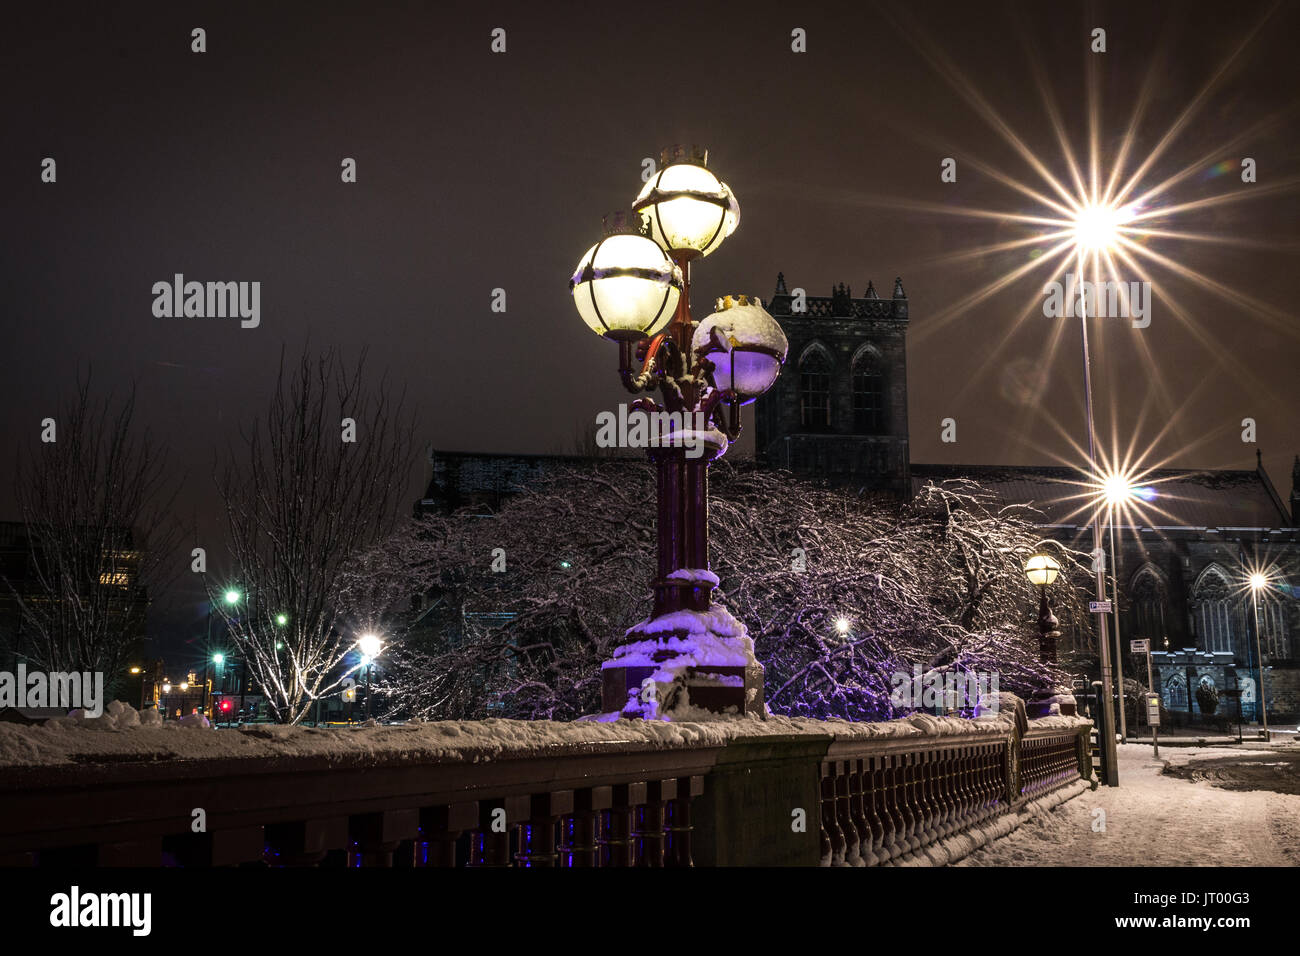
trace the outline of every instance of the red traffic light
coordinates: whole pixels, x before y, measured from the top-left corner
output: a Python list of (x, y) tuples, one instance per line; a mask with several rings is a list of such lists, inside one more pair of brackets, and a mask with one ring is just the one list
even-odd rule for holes
[(223, 711), (228, 711), (231, 707), (231, 703), (228, 701), (222, 701), (219, 708)]

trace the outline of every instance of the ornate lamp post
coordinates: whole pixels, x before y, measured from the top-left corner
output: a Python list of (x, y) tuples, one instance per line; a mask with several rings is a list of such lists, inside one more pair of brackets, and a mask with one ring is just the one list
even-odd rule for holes
[(714, 252), (738, 224), (739, 208), (732, 191), (708, 168), (706, 151), (676, 149), (661, 154), (660, 168), (639, 193), (630, 217), (616, 217), (608, 235), (584, 255), (569, 285), (580, 315), (595, 332), (619, 344), (619, 378), (633, 394), (659, 391), (659, 401), (642, 396), (632, 406), (669, 429), (648, 452), (657, 469), (658, 557), (651, 616), (628, 631), (626, 643), (603, 665), (602, 710), (606, 715), (657, 718), (686, 705), (716, 711), (764, 714), (763, 673), (743, 624), (710, 600), (718, 579), (709, 569), (707, 468), (740, 434), (740, 406), (753, 401), (775, 382), (789, 346), (779, 326), (757, 299), (725, 297), (712, 315), (697, 324), (689, 309), (691, 263)]
[[(1060, 563), (1049, 554), (1040, 552), (1031, 556), (1023, 566), (1030, 583), (1040, 588), (1040, 605), (1038, 621), (1039, 635), (1039, 656), (1042, 663), (1055, 664), (1057, 660), (1058, 620), (1051, 611), (1047, 595), (1047, 587), (1054, 583), (1060, 572)], [(1030, 701), (1025, 702), (1028, 716), (1035, 717), (1050, 715), (1054, 701), (1062, 715), (1072, 715), (1076, 713), (1077, 707), (1068, 687), (1057, 686), (1046, 688), (1035, 693)]]
[(1031, 583), (1040, 589), (1040, 606), (1038, 623), (1040, 634), (1040, 661), (1054, 664), (1057, 660), (1057, 640), (1060, 635), (1057, 619), (1050, 609), (1047, 594), (1047, 587), (1055, 582), (1060, 570), (1060, 563), (1051, 556), (1041, 552), (1033, 555), (1025, 562), (1024, 570)]

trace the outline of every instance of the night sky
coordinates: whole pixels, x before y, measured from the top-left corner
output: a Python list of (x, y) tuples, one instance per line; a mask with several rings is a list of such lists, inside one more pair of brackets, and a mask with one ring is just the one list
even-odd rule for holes
[[(722, 293), (772, 294), (777, 272), (815, 296), (844, 281), (860, 296), (870, 278), (886, 297), (899, 274), (910, 298), (909, 407), (913, 461), (989, 464), (1078, 461), (1063, 433), (1083, 441), (1077, 322), (1051, 345), (1054, 320), (1026, 311), (1055, 273), (1033, 272), (972, 307), (953, 311), (963, 298), (1028, 260), (1029, 248), (957, 257), (1029, 233), (1015, 222), (946, 216), (938, 208), (1034, 213), (1035, 204), (976, 168), (978, 162), (1044, 192), (1045, 184), (962, 94), (979, 94), (1059, 179), (1067, 169), (1044, 107), (1044, 91), (1058, 104), (1074, 150), (1086, 158), (1086, 67), (1099, 71), (1102, 170), (1108, 171), (1145, 82), (1154, 81), (1126, 170), (1135, 168), (1221, 68), (1182, 130), (1141, 181), (1150, 186), (1192, 164), (1199, 168), (1161, 198), (1169, 205), (1256, 189), (1258, 199), (1195, 208), (1166, 224), (1209, 241), (1152, 240), (1152, 246), (1225, 289), (1231, 300), (1156, 267), (1152, 326), (1137, 331), (1118, 318), (1094, 322), (1094, 383), (1100, 433), (1149, 450), (1143, 461), (1178, 467), (1253, 468), (1256, 446), (1284, 499), (1300, 437), (1295, 313), (1300, 182), (1296, 119), (1300, 9), (1251, 2), (1070, 4), (604, 4), (218, 4), (26, 4), (1, 30), (4, 148), (0, 153), (3, 448), (27, 442), (88, 365), (100, 387), (138, 386), (139, 420), (171, 444), (173, 466), (187, 474), (180, 503), (221, 567), (217, 497), (211, 474), (238, 426), (264, 409), (283, 345), (370, 349), (370, 365), (406, 388), (417, 410), (421, 444), (452, 450), (562, 452), (583, 422), (627, 399), (617, 382), (615, 349), (582, 325), (567, 295), (567, 280), (608, 212), (626, 207), (640, 188), (641, 161), (670, 143), (701, 144), (742, 205), (739, 230), (694, 271), (696, 318)], [(196, 281), (261, 281), (261, 327), (243, 330), (236, 319), (154, 318), (152, 284), (179, 272)], [(151, 626), (169, 644), (202, 615), (196, 588), (180, 590)], [(0, 473), (0, 518), (16, 518), (9, 466)], [(940, 183), (940, 159), (958, 159), (958, 183)], [(1259, 182), (1240, 183), (1241, 157), (1257, 159)], [(940, 443), (942, 418), (958, 419), (958, 443)], [(1089, 53), (1090, 30), (1107, 29), (1107, 53)], [(1259, 445), (1242, 443), (1240, 420), (1258, 421)], [(207, 53), (190, 53), (192, 27), (207, 29)], [(57, 184), (40, 182), (41, 159), (57, 159)], [(342, 158), (357, 159), (358, 183), (340, 182)], [(492, 28), (507, 29), (507, 53), (490, 53)], [(806, 29), (808, 53), (790, 52), (793, 28)], [(491, 312), (492, 289), (506, 289), (508, 312)], [(422, 463), (411, 474), (412, 501), (425, 481)], [(938, 67), (945, 59), (966, 79), (953, 82)]]

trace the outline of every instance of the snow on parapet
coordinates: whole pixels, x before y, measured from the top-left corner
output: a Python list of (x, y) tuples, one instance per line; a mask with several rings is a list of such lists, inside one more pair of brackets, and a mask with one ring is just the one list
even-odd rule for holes
[[(0, 723), (0, 767), (66, 766), (135, 758), (148, 761), (301, 758), (355, 764), (382, 760), (439, 763), (554, 756), (569, 752), (661, 750), (724, 746), (733, 739), (778, 735), (832, 736), (846, 740), (995, 735), (1011, 732), (1015, 720), (1006, 712), (971, 720), (918, 714), (888, 722), (861, 723), (805, 718), (711, 715), (709, 722), (628, 720), (559, 722), (488, 719), (480, 721), (446, 721), (349, 728), (318, 728), (264, 724), (248, 725), (239, 730), (207, 730), (154, 720), (148, 712), (140, 716), (130, 705), (114, 702), (101, 718), (58, 718), (34, 725)], [(1031, 729), (1077, 730), (1091, 723), (1083, 718), (1051, 717), (1030, 721)]]

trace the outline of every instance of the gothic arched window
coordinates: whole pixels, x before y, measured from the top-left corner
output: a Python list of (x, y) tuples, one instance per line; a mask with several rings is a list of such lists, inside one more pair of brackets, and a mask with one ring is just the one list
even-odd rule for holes
[(810, 349), (802, 359), (799, 364), (801, 425), (804, 429), (815, 431), (828, 429), (830, 424), (831, 362), (821, 349)]
[(1166, 635), (1167, 592), (1164, 583), (1154, 571), (1149, 566), (1138, 572), (1129, 589), (1131, 604), (1129, 631), (1135, 639), (1150, 639), (1152, 649), (1161, 649)]
[(1172, 711), (1183, 711), (1187, 709), (1188, 703), (1186, 680), (1179, 674), (1173, 674), (1164, 682), (1163, 693), (1164, 704), (1166, 709)]
[(882, 433), (885, 429), (884, 378), (878, 359), (874, 354), (864, 351), (854, 362), (852, 373), (854, 424), (854, 433), (872, 435)]
[(1277, 601), (1260, 599), (1258, 609), (1261, 648), (1267, 662), (1286, 660), (1290, 659), (1290, 643), (1288, 638), (1284, 608)]
[(1194, 597), (1198, 627), (1202, 649), (1211, 652), (1235, 652), (1233, 636), (1233, 622), (1234, 612), (1231, 591), (1226, 575), (1215, 566), (1203, 573), (1196, 586)]

